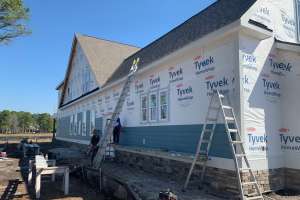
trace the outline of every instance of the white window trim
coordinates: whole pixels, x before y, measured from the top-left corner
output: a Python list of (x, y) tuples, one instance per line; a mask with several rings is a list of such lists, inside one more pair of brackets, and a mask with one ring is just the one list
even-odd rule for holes
[(81, 130), (82, 132), (81, 127), (81, 121), (79, 121), (78, 124), (78, 135), (81, 135)]
[[(165, 90), (160, 90), (159, 93), (159, 98), (158, 103), (159, 101), (158, 105), (159, 103), (159, 121), (168, 121), (169, 115), (168, 117), (169, 113), (168, 114), (169, 105), (168, 92), (165, 88)], [(166, 98), (167, 104), (163, 104), (167, 106), (167, 109), (166, 118), (164, 119), (161, 118), (161, 105), (162, 107), (161, 102), (161, 94), (162, 92), (166, 92)]]
[[(83, 112), (83, 117), (82, 130), (82, 136), (86, 136), (86, 111)], [(85, 132), (84, 130), (85, 128)]]
[[(148, 102), (147, 94), (143, 95), (141, 97), (141, 106), (140, 104), (141, 108), (141, 119), (140, 119), (142, 123), (147, 123), (148, 121), (148, 109), (146, 108), (148, 108), (147, 104), (148, 104), (147, 100)], [(144, 108), (142, 107), (143, 97), (145, 97), (146, 101), (146, 107)], [(146, 120), (143, 120), (143, 110), (146, 110)]]
[[(157, 101), (157, 92), (152, 92), (154, 93), (150, 93), (149, 96), (149, 113), (148, 111), (149, 115), (149, 121), (152, 122), (156, 122), (158, 118), (157, 117), (157, 104), (158, 106)], [(156, 96), (156, 105), (152, 107), (151, 104), (152, 101), (151, 96), (154, 95)], [(152, 115), (151, 117), (152, 109), (153, 108), (155, 108), (156, 112), (156, 118), (152, 120)]]
[[(95, 129), (95, 114), (95, 110), (91, 110), (90, 113), (90, 136), (94, 135), (93, 134), (93, 129)], [(92, 127), (93, 125), (94, 127)]]

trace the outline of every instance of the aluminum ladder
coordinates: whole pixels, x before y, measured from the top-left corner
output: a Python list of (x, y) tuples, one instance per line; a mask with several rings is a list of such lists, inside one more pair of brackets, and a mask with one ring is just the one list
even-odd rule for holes
[[(200, 189), (202, 187), (207, 159), (203, 163), (202, 171), (194, 170), (194, 167), (198, 157), (199, 153), (204, 153), (206, 158), (208, 158), (209, 149), (210, 149), (213, 136), (218, 119), (221, 110), (223, 116), (224, 122), (231, 150), (235, 165), (236, 173), (240, 195), (240, 198), (243, 200), (248, 199), (246, 200), (257, 199), (264, 199), (262, 195), (257, 182), (254, 175), (249, 163), (243, 146), (244, 142), (241, 141), (241, 137), (233, 110), (230, 103), (229, 97), (227, 93), (220, 94), (218, 90), (214, 90), (212, 96), (209, 107), (206, 117), (205, 123), (203, 127), (196, 153), (182, 191), (184, 192), (190, 179), (192, 173), (202, 172), (201, 177), (199, 181), (200, 185)], [(245, 185), (254, 185), (257, 192), (251, 197), (244, 196), (243, 187)], [(251, 181), (242, 183), (241, 181), (240, 172), (249, 170)], [(244, 158), (247, 168), (239, 168), (238, 158)], [(212, 129), (206, 129), (207, 123), (209, 121), (214, 121)], [(236, 129), (230, 129), (228, 125), (228, 121), (233, 121)], [(215, 118), (210, 118), (210, 112), (214, 109), (217, 113)], [(219, 103), (219, 107), (212, 107), (215, 97)], [(202, 143), (208, 143), (206, 150), (200, 150)], [(205, 132), (206, 133), (210, 134), (209, 140), (203, 140)], [(236, 153), (235, 147), (240, 146), (241, 154)], [(236, 139), (234, 142), (232, 139), (231, 133), (236, 134)], [(228, 110), (227, 115), (229, 111), (232, 116), (225, 116), (225, 110)], [(224, 100), (227, 100), (227, 105), (224, 105)]]
[(106, 152), (106, 148), (111, 136), (116, 122), (120, 114), (121, 110), (126, 98), (130, 88), (133, 79), (138, 67), (139, 58), (136, 60), (134, 60), (133, 64), (127, 77), (126, 81), (124, 85), (118, 101), (115, 108), (112, 116), (107, 128), (105, 130), (103, 135), (102, 136), (98, 145), (99, 147), (98, 151), (93, 162), (93, 166), (95, 169), (99, 169), (101, 161)]

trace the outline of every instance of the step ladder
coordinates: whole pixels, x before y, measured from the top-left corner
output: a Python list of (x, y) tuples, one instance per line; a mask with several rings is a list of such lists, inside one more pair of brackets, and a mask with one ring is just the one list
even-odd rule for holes
[[(205, 157), (208, 158), (209, 151), (210, 149), (213, 136), (220, 112), (221, 110), (223, 117), (225, 126), (231, 150), (235, 165), (238, 184), (241, 199), (264, 199), (260, 191), (259, 187), (249, 163), (243, 146), (244, 142), (241, 141), (241, 136), (239, 131), (234, 113), (230, 103), (229, 97), (227, 93), (220, 94), (218, 90), (214, 90), (212, 96), (206, 118), (200, 138), (196, 153), (190, 169), (185, 183), (182, 191), (185, 192), (187, 185), (190, 180), (192, 173), (197, 173), (201, 172), (201, 178), (199, 181), (200, 186), (199, 189), (202, 187), (204, 176), (207, 159), (204, 160), (202, 170), (194, 170), (194, 167), (199, 155), (200, 154), (204, 154)], [(253, 194), (248, 194), (252, 197), (244, 197), (243, 186), (245, 185), (254, 185), (256, 189), (257, 193)], [(243, 183), (241, 181), (240, 172), (249, 170), (251, 181)], [(240, 168), (239, 165), (238, 158), (244, 159), (244, 160), (248, 168)], [(228, 125), (228, 121), (233, 122), (236, 129), (230, 129)], [(212, 110), (216, 111), (216, 118), (209, 118)], [(206, 129), (207, 123), (212, 121), (213, 123), (212, 129)], [(212, 107), (215, 98), (219, 104), (219, 107)], [(207, 143), (207, 147), (206, 150), (201, 150), (202, 143)], [(208, 140), (203, 139), (205, 133), (210, 135)], [(234, 133), (237, 136), (235, 141), (231, 140)], [(236, 147), (239, 147), (241, 154), (236, 153)], [(224, 104), (223, 100), (227, 100), (227, 105)], [(230, 112), (231, 116), (226, 116), (225, 113), (229, 114)]]
[(99, 147), (98, 151), (93, 162), (93, 166), (95, 169), (99, 169), (101, 161), (106, 152), (107, 144), (110, 143), (110, 139), (116, 122), (120, 114), (121, 110), (126, 98), (130, 88), (133, 79), (138, 67), (139, 57), (136, 61), (135, 59), (128, 75), (125, 83), (117, 103), (110, 121), (102, 136), (98, 145)]

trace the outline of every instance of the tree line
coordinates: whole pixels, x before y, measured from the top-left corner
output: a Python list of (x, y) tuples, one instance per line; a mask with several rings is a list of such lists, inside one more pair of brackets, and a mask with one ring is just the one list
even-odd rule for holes
[(51, 115), (47, 113), (41, 113), (43, 114), (36, 113), (32, 114), (29, 112), (20, 111), (20, 112), (5, 110), (1, 111), (3, 112), (0, 111), (0, 133), (24, 133), (28, 132), (35, 133), (39, 133), (52, 132), (53, 130), (53, 119)]

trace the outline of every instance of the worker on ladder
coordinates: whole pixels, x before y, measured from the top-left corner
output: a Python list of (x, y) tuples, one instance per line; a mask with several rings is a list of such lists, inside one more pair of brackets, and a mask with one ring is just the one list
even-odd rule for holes
[(120, 131), (121, 125), (120, 118), (118, 118), (115, 124), (115, 126), (113, 130), (113, 136), (114, 144), (118, 144), (119, 142)]
[(93, 131), (93, 134), (95, 135), (92, 136), (90, 144), (91, 143), (93, 145), (92, 148), (92, 152), (91, 161), (90, 165), (92, 166), (93, 165), (93, 161), (95, 156), (96, 155), (99, 148), (98, 144), (100, 140), (100, 138), (98, 134), (98, 132), (95, 128)]

